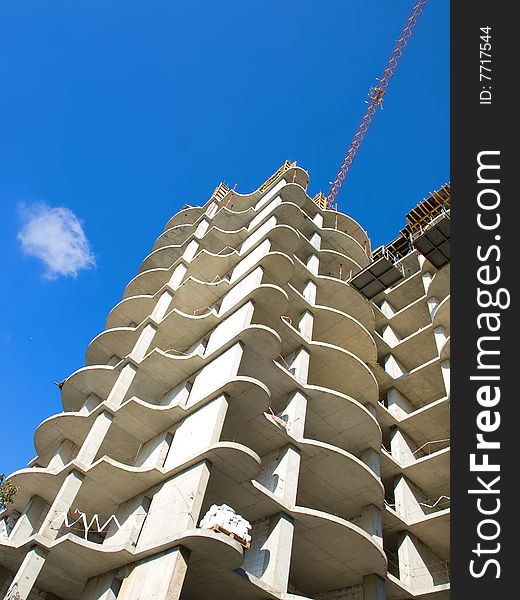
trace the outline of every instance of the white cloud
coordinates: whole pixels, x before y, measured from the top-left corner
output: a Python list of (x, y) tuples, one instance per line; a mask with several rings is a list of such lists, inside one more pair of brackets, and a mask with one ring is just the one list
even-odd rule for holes
[(27, 255), (40, 259), (46, 266), (46, 277), (52, 279), (61, 276), (70, 276), (75, 277), (80, 270), (94, 268), (96, 267), (96, 261), (88, 240), (85, 235), (80, 222), (72, 211), (64, 207), (53, 208), (43, 203), (21, 207), (21, 213), (23, 224), (17, 237), (21, 244), (23, 252)]

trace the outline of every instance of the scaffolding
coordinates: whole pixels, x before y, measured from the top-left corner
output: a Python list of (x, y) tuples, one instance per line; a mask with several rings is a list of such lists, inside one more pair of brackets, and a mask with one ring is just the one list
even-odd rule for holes
[(372, 259), (376, 260), (381, 257), (391, 255), (395, 261), (403, 258), (413, 250), (418, 238), (430, 228), (434, 226), (441, 220), (445, 218), (449, 219), (451, 204), (450, 182), (448, 182), (439, 189), (433, 192), (406, 215), (407, 224), (401, 231), (399, 236), (388, 244), (379, 247), (372, 252)]
[(262, 192), (266, 190), (277, 178), (289, 169), (298, 165), (296, 161), (293, 162), (286, 160), (282, 166), (269, 178), (260, 186), (259, 191)]

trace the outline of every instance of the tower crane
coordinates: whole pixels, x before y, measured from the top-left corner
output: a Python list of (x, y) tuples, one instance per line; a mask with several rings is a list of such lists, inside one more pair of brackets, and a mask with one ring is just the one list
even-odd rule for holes
[(409, 16), (384, 70), (382, 77), (378, 80), (378, 84), (370, 89), (369, 94), (368, 106), (359, 125), (338, 173), (332, 185), (326, 198), (326, 207), (330, 209), (335, 202), (340, 189), (348, 173), (350, 167), (360, 147), (376, 113), (378, 108), (381, 108), (390, 81), (395, 72), (406, 47), (415, 29), (417, 23), (426, 5), (428, 0), (416, 0)]

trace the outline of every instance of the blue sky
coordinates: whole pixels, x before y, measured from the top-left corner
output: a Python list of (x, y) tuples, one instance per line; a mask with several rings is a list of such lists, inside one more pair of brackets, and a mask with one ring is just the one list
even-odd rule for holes
[[(0, 252), (3, 280), (0, 332), (3, 428), (0, 438), (0, 473), (23, 467), (34, 456), (33, 431), (44, 418), (61, 411), (60, 392), (54, 384), (82, 366), (88, 343), (102, 330), (109, 310), (116, 304), (169, 217), (184, 204), (202, 204), (222, 179), (242, 193), (253, 191), (287, 159), (294, 160), (310, 172), (310, 193), (327, 192), (365, 109), (368, 89), (382, 72), (413, 2), (392, 0), (346, 0), (281, 2), (134, 0), (55, 0), (48, 2), (21, 0), (0, 5), (0, 207)], [(437, 0), (429, 2), (386, 96), (384, 110), (378, 114), (339, 197), (340, 209), (354, 216), (369, 232), (374, 247), (394, 238), (405, 223), (404, 215), (431, 191), (449, 181), (449, 1)], [(61, 246), (47, 248), (46, 263), (21, 251), (44, 245), (61, 230)], [(75, 239), (70, 268), (59, 263), (69, 238)], [(36, 219), (46, 215), (45, 227)]]

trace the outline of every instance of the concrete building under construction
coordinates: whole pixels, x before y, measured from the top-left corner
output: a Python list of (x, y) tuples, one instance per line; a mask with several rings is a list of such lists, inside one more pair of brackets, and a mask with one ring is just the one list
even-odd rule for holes
[(442, 600), (449, 598), (449, 372), (450, 346), (449, 186), (444, 186), (412, 210), (402, 234), (389, 245), (372, 252), (367, 234), (353, 219), (306, 195), (308, 174), (288, 162), (254, 193), (242, 195), (221, 184), (204, 207), (185, 207), (171, 218), (107, 319), (106, 329), (88, 345), (85, 365), (60, 384), (64, 411), (45, 420), (35, 432), (36, 459), (8, 479), (20, 488), (0, 521), (0, 597), (12, 600), (372, 600), (416, 598)]

